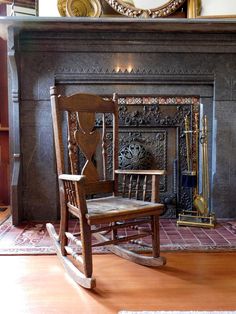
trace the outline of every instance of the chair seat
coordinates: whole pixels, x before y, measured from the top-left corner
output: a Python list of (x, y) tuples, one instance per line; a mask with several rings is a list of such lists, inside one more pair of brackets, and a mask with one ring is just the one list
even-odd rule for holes
[(87, 204), (88, 212), (86, 215), (89, 224), (94, 224), (99, 223), (116, 221), (117, 219), (124, 220), (139, 216), (141, 217), (147, 215), (160, 215), (164, 208), (163, 204), (148, 202), (126, 198), (119, 197), (115, 197), (111, 196), (112, 197), (99, 198), (95, 199), (87, 200)]

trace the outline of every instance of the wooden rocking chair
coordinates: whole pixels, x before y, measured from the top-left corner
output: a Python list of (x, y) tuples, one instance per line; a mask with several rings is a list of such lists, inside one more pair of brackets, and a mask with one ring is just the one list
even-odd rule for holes
[[(165, 264), (165, 258), (160, 257), (159, 222), (159, 217), (165, 207), (158, 202), (159, 186), (159, 176), (165, 174), (164, 170), (118, 170), (118, 107), (115, 95), (112, 99), (104, 99), (98, 96), (86, 94), (75, 94), (69, 97), (58, 95), (55, 87), (50, 87), (54, 136), (59, 183), (61, 215), (59, 236), (56, 232), (52, 224), (48, 223), (47, 228), (56, 248), (57, 253), (66, 269), (76, 282), (87, 289), (95, 288), (95, 280), (92, 276), (92, 248), (107, 245), (110, 251), (122, 257), (137, 263), (148, 266), (159, 266)], [(152, 239), (152, 256), (138, 254), (123, 247), (119, 243), (133, 241), (150, 235)], [(80, 230), (77, 234), (73, 234), (68, 231), (68, 220), (70, 214), (78, 218)], [(149, 176), (151, 180), (151, 202), (145, 201)], [(145, 223), (151, 226), (145, 231), (139, 231), (138, 226)], [(120, 229), (125, 230), (131, 228), (132, 233), (126, 232), (119, 236)], [(79, 171), (80, 165), (83, 160), (83, 169)], [(119, 194), (119, 187), (123, 190)], [(97, 241), (92, 240), (93, 235)], [(138, 200), (141, 194), (142, 200)], [(102, 165), (98, 166), (100, 160)], [(118, 178), (122, 176), (122, 181)]]

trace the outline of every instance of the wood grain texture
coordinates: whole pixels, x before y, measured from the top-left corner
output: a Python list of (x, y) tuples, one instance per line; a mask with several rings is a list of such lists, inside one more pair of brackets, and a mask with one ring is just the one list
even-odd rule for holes
[(11, 216), (11, 210), (10, 206), (7, 206), (0, 204), (1, 211), (0, 212), (0, 225), (5, 221)]
[(91, 224), (95, 223), (97, 224), (109, 221), (122, 220), (120, 221), (135, 217), (136, 214), (140, 214), (139, 217), (149, 215), (160, 215), (163, 210), (163, 205), (149, 202), (138, 201), (134, 199), (130, 199), (119, 197), (107, 197), (105, 198), (93, 199), (87, 201), (88, 214), (86, 214), (87, 219)]
[[(53, 241), (55, 249), (56, 247), (56, 252), (62, 263), (62, 264), (67, 271), (75, 281), (76, 282), (81, 285), (85, 288), (91, 289), (91, 288), (95, 287), (95, 279), (90, 277), (90, 275), (82, 273), (78, 268), (83, 268), (82, 267), (81, 265), (78, 267), (78, 260), (76, 257), (77, 267), (67, 258), (63, 256), (62, 256), (61, 252), (60, 243), (59, 243), (57, 235), (54, 228), (52, 224), (47, 224), (47, 229), (50, 236)], [(83, 264), (84, 260), (79, 263)], [(70, 253), (74, 255), (74, 252)], [(75, 254), (77, 258), (78, 255)]]
[(110, 113), (114, 113), (116, 109), (115, 110), (115, 105), (113, 101), (111, 100), (104, 101), (102, 98), (96, 95), (92, 95), (92, 96), (89, 94), (91, 101), (92, 102), (88, 103), (88, 94), (87, 94), (75, 94), (68, 97), (64, 96), (60, 96), (59, 99), (59, 106), (60, 110), (65, 110), (77, 112), (79, 108), (80, 113), (81, 112), (90, 112), (105, 113), (103, 112)]
[(183, 310), (187, 311), (194, 310), (206, 310), (210, 311), (217, 310), (236, 310), (236, 304), (235, 292), (236, 288), (236, 270), (235, 266), (236, 254), (227, 252), (217, 253), (199, 253), (173, 252), (164, 254), (168, 261), (168, 265), (158, 268), (143, 267), (111, 254), (99, 255), (94, 255), (94, 274), (97, 279), (97, 287), (92, 291), (81, 288), (68, 277), (56, 256), (0, 256), (0, 273), (1, 283), (0, 287), (1, 303), (1, 313), (34, 314), (48, 313), (69, 314), (117, 314), (119, 310)]

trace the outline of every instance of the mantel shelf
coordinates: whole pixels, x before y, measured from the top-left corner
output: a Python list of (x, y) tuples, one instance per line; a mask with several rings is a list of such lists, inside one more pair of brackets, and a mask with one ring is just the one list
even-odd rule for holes
[(30, 31), (54, 31), (58, 32), (63, 30), (72, 31), (80, 31), (84, 30), (88, 31), (119, 32), (136, 32), (134, 33), (145, 32), (199, 32), (204, 33), (208, 32), (217, 33), (221, 32), (236, 33), (236, 18), (222, 19), (189, 19), (167, 18), (150, 19), (118, 17), (98, 18), (92, 18), (76, 17), (72, 18), (56, 17), (50, 17), (46, 18), (42, 17), (0, 17), (1, 32), (0, 36), (4, 37), (9, 27), (17, 28), (20, 32), (21, 30)]

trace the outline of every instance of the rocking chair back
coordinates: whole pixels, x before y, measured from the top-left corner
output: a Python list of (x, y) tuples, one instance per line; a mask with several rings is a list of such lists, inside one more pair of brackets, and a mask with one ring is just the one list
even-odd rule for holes
[[(56, 87), (51, 87), (52, 114), (54, 123), (55, 144), (58, 176), (66, 171), (66, 166), (65, 158), (68, 162), (69, 172), (74, 175), (80, 174), (86, 176), (86, 194), (92, 194), (102, 192), (114, 192), (114, 188), (118, 189), (115, 183), (116, 177), (114, 170), (118, 168), (118, 116), (116, 95), (114, 94), (112, 99), (103, 99), (97, 95), (80, 94), (76, 94), (68, 97), (64, 96), (56, 96)], [(112, 164), (110, 176), (110, 180), (108, 180), (108, 155), (106, 115), (109, 115), (109, 127), (113, 129), (112, 136), (109, 132), (113, 140), (111, 144)], [(63, 134), (63, 127), (66, 123), (66, 129), (67, 139)], [(80, 165), (83, 161), (83, 166)]]

